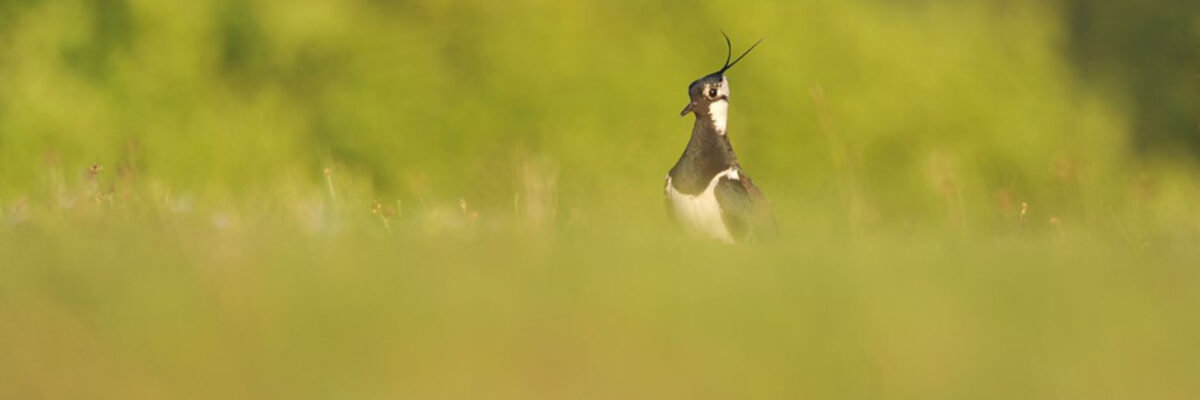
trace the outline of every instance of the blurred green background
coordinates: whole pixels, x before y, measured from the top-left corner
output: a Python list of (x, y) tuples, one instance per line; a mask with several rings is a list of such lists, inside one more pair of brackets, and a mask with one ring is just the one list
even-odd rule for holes
[[(302, 1), (0, 0), (0, 398), (1193, 398), (1200, 393), (1199, 305), (1200, 175), (1200, 4), (1192, 1), (798, 1), (794, 2)], [(686, 144), (692, 121), (678, 117), (690, 81), (718, 69), (726, 54), (719, 30), (731, 34), (736, 52), (763, 37), (763, 44), (729, 73), (732, 89), (730, 136), (744, 167), (772, 200), (784, 238), (735, 248), (686, 239), (667, 222), (661, 199), (663, 178)]]

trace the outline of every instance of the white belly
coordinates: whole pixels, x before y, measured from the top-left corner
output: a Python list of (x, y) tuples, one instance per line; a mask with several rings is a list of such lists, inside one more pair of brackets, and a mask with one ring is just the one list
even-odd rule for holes
[(666, 190), (676, 217), (685, 229), (695, 234), (728, 243), (734, 243), (733, 239), (725, 225), (719, 203), (715, 195), (715, 188), (720, 179), (727, 176), (733, 179), (737, 179), (737, 172), (731, 169), (722, 172), (713, 178), (702, 193), (695, 195), (691, 195), (680, 193), (673, 188), (670, 177), (668, 177)]

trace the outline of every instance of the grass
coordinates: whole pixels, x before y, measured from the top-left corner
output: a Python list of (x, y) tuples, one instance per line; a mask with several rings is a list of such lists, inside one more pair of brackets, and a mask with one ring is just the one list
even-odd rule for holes
[[(1199, 353), (1200, 176), (1192, 159), (1142, 151), (1138, 101), (1069, 55), (1073, 29), (1065, 7), (1036, 3), (827, 1), (671, 4), (642, 2), (466, 1), (442, 2), (222, 0), (194, 2), (35, 0), (0, 5), (0, 398), (858, 398), (881, 399), (1044, 398), (1196, 398)], [(740, 48), (763, 36), (763, 44), (731, 71), (730, 137), (747, 172), (771, 199), (784, 236), (774, 241), (731, 247), (688, 239), (668, 223), (661, 199), (663, 177), (685, 143), (690, 121), (676, 117), (688, 83), (723, 60), (722, 28)]]
[(269, 397), (468, 398), (709, 398), (754, 397), (929, 398), (1186, 398), (1200, 390), (1194, 380), (1200, 330), (1193, 312), (1200, 303), (1195, 234), (1140, 230), (1142, 241), (1128, 239), (1121, 228), (1044, 222), (1034, 206), (1022, 208), (1012, 229), (984, 233), (955, 224), (851, 230), (804, 226), (825, 210), (808, 208), (803, 219), (784, 201), (779, 214), (788, 234), (777, 241), (732, 247), (685, 239), (648, 206), (615, 214), (556, 213), (549, 219), (531, 217), (524, 209), (483, 215), (466, 200), (446, 205), (430, 204), (400, 213), (341, 186), (337, 170), (327, 170), (322, 181), (254, 200), (193, 199), (135, 183), (126, 195), (97, 167), (48, 205), (5, 203), (0, 228), (0, 328), (0, 396), (10, 398), (257, 398)]

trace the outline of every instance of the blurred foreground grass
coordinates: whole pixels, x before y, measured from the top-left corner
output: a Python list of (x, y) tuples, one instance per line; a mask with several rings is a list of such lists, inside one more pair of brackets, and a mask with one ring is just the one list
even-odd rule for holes
[(374, 204), (330, 172), (332, 187), (314, 184), (257, 199), (199, 201), (136, 190), (124, 195), (84, 186), (65, 191), (58, 206), (6, 205), (0, 236), (0, 398), (799, 398), (1189, 398), (1199, 392), (1200, 345), (1198, 244), (1193, 232), (1147, 227), (1145, 220), (1122, 214), (1091, 227), (1071, 221), (1033, 222), (1043, 218), (1032, 210), (1004, 230), (983, 233), (954, 225), (892, 228), (861, 232), (792, 225), (784, 240), (733, 247), (688, 240), (647, 209), (610, 215), (578, 211), (543, 221), (525, 206), (500, 214), (480, 213), (466, 202), (450, 206)]
[[(1194, 161), (1136, 152), (1133, 109), (1116, 82), (1079, 79), (1062, 53), (1066, 35), (1058, 7), (1034, 2), (928, 2), (816, 1), (788, 3), (551, 2), (223, 1), (187, 2), (115, 1), (24, 1), (0, 3), (0, 390), (0, 398), (1196, 398), (1200, 365), (1200, 185)], [(731, 136), (746, 168), (773, 201), (785, 237), (772, 242), (732, 247), (688, 240), (667, 223), (660, 196), (663, 176), (685, 143), (690, 123), (675, 117), (691, 79), (714, 70), (724, 52), (717, 30), (723, 28), (741, 45), (766, 35), (765, 44), (732, 72)]]

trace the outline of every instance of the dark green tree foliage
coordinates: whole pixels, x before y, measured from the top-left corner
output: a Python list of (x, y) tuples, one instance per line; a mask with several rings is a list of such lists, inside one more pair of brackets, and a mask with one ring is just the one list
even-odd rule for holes
[(1111, 85), (1113, 90), (1126, 97), (1132, 118), (1132, 136), (1138, 151), (1162, 151), (1184, 147), (1193, 155), (1200, 154), (1200, 2), (1189, 0), (1161, 0), (1149, 1), (1127, 0), (1093, 1), (1085, 0), (1064, 0), (1062, 16), (1069, 30), (1069, 46), (1067, 51), (1079, 73), (1088, 81), (1097, 84)]

